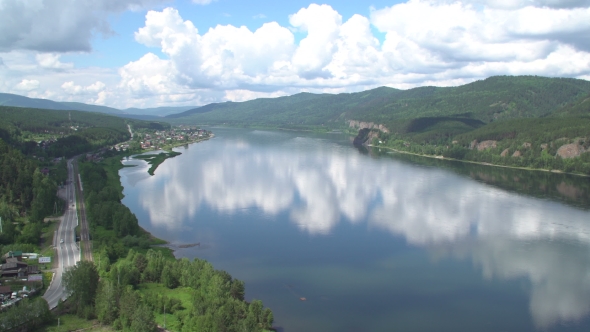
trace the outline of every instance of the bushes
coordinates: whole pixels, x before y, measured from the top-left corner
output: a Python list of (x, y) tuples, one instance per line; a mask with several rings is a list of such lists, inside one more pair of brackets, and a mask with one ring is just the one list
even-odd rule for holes
[(53, 316), (50, 311), (47, 302), (41, 298), (37, 298), (33, 300), (24, 299), (17, 305), (10, 308), (0, 316), (0, 330), (8, 332), (11, 331), (20, 331), (35, 330), (39, 327), (53, 320)]
[[(96, 298), (96, 317), (104, 324), (112, 324), (114, 328), (133, 331), (151, 331), (155, 327), (154, 314), (173, 314), (177, 330), (192, 331), (218, 330), (223, 331), (258, 331), (271, 328), (273, 321), (273, 313), (258, 300), (248, 303), (244, 301), (244, 283), (231, 277), (227, 272), (214, 270), (211, 264), (198, 258), (192, 261), (187, 259), (173, 260), (165, 257), (161, 252), (149, 249), (146, 255), (130, 250), (126, 258), (120, 260), (112, 266), (110, 276), (101, 279)], [(182, 287), (182, 293), (187, 293), (189, 306), (185, 307), (182, 301), (160, 291), (160, 287), (173, 288)], [(158, 292), (138, 292), (136, 288), (144, 289), (143, 283), (157, 283)]]

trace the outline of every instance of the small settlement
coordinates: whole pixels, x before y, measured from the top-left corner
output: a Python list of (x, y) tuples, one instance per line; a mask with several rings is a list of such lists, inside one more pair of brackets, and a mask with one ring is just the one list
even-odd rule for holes
[[(210, 138), (212, 132), (192, 126), (184, 126), (172, 127), (170, 130), (158, 130), (139, 132), (135, 133), (140, 140), (140, 147), (145, 150), (154, 150), (196, 142), (205, 139)], [(122, 150), (124, 151), (129, 148), (129, 143), (121, 143), (114, 147), (117, 151)]]
[[(22, 259), (37, 258), (37, 254), (23, 253), (20, 251), (10, 251), (3, 256), (5, 263), (0, 265), (0, 309), (3, 310), (17, 303), (23, 298), (27, 297), (35, 293), (42, 283), (42, 275), (39, 270), (37, 265), (31, 265)], [(28, 289), (32, 289), (30, 292)]]

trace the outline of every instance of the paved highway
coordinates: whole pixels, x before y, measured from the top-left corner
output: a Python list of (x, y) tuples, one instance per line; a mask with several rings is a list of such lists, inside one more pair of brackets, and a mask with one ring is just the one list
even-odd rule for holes
[(83, 259), (89, 261), (93, 261), (92, 251), (91, 244), (89, 236), (89, 232), (85, 209), (83, 185), (81, 181), (78, 169), (77, 160), (74, 160), (73, 164), (73, 168), (79, 182), (75, 187), (76, 189), (76, 195), (79, 201), (79, 205), (78, 207), (80, 219), (80, 245), (83, 250)]
[(68, 175), (68, 179), (65, 186), (65, 198), (67, 202), (67, 208), (56, 233), (54, 236), (54, 245), (56, 248), (56, 254), (57, 266), (53, 280), (50, 286), (43, 297), (48, 303), (51, 309), (57, 306), (59, 299), (66, 300), (66, 296), (62, 278), (65, 269), (74, 265), (80, 260), (80, 252), (75, 240), (75, 228), (78, 224), (78, 220), (76, 210), (76, 179), (74, 174), (73, 159), (67, 161)]

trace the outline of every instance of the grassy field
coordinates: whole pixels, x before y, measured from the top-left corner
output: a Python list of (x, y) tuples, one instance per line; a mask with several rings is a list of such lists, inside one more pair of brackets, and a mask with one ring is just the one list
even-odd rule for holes
[[(144, 284), (140, 284), (138, 289), (143, 295), (164, 294), (168, 297), (181, 301), (184, 311), (188, 313), (192, 307), (191, 300), (191, 295), (192, 291), (190, 288), (182, 287), (174, 289), (167, 289), (164, 285), (156, 283), (148, 283)], [(173, 331), (177, 331), (177, 327), (179, 322), (175, 315), (169, 314), (155, 314), (155, 322), (160, 326), (164, 326), (164, 322), (168, 330)], [(165, 321), (164, 316), (166, 316)]]

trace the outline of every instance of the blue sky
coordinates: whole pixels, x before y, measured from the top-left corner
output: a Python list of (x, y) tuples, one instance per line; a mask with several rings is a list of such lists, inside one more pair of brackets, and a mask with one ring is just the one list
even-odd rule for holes
[(590, 0), (425, 0), (356, 2), (352, 1), (332, 1), (326, 2), (290, 1), (286, 4), (275, 1), (194, 0), (190, 1), (142, 0), (0, 0), (0, 86), (0, 92), (15, 93), (31, 97), (105, 105), (119, 108), (194, 105), (225, 101), (241, 101), (261, 97), (276, 97), (306, 91), (316, 93), (353, 92), (384, 86), (406, 89), (424, 85), (447, 86), (460, 85), (495, 75), (535, 75), (590, 79)]
[[(171, 7), (176, 8), (183, 14), (183, 18), (191, 21), (200, 32), (205, 32), (210, 28), (219, 25), (247, 26), (251, 30), (255, 30), (261, 27), (266, 22), (275, 21), (284, 26), (289, 26), (289, 16), (313, 2), (306, 1), (290, 1), (286, 3), (266, 0), (254, 1), (218, 0), (205, 5), (196, 4), (189, 1), (169, 1), (152, 9)], [(153, 52), (161, 56), (159, 50), (135, 44), (134, 33), (144, 25), (147, 9), (136, 11), (126, 11), (120, 14), (112, 15), (108, 18), (109, 23), (116, 34), (107, 38), (100, 36), (94, 37), (92, 42), (93, 50), (89, 53), (67, 55), (62, 58), (66, 62), (70, 61), (78, 66), (94, 66), (119, 67), (140, 57), (147, 52)], [(355, 14), (369, 16), (371, 8), (382, 8), (393, 5), (402, 1), (386, 1), (381, 0), (372, 2), (352, 1), (334, 1), (329, 4), (342, 15), (345, 21)], [(385, 34), (374, 29), (374, 35), (383, 42)], [(297, 42), (305, 37), (305, 33), (296, 33), (295, 37)]]

